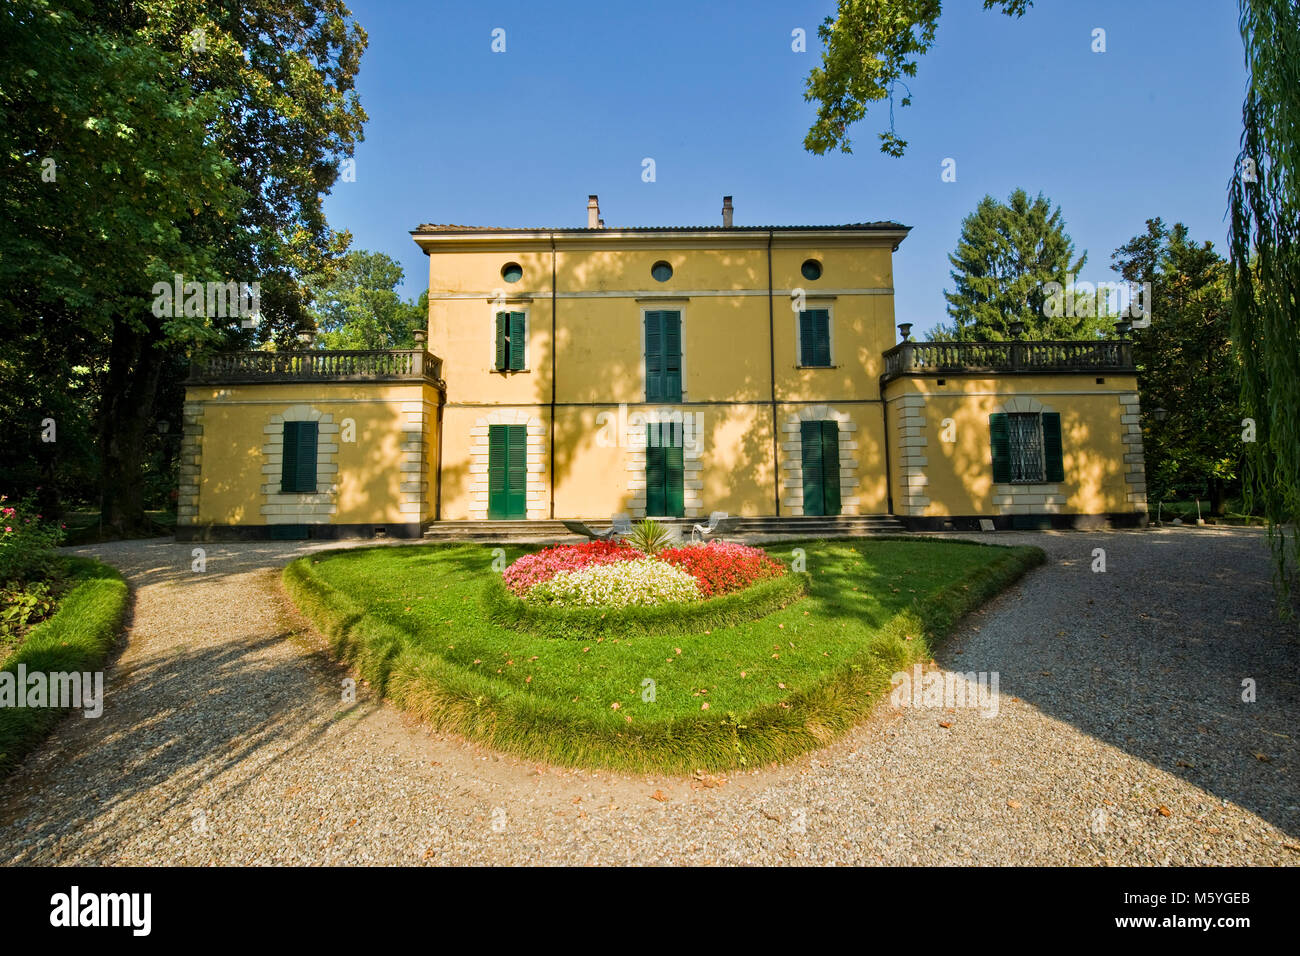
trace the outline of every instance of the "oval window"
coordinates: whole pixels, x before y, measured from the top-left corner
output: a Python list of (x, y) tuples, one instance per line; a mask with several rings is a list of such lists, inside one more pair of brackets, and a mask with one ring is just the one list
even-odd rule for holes
[(511, 262), (502, 267), (501, 274), (504, 280), (509, 283), (514, 283), (519, 281), (522, 277), (523, 272), (522, 267), (517, 263)]
[(809, 259), (804, 262), (801, 267), (801, 272), (804, 278), (809, 280), (814, 281), (820, 278), (822, 274), (822, 265), (817, 259)]
[(673, 268), (667, 261), (659, 261), (652, 266), (651, 273), (653, 278), (657, 281), (664, 282), (673, 276)]

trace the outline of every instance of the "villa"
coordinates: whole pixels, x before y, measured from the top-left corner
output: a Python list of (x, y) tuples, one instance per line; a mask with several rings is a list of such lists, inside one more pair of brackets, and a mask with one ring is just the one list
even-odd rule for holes
[(701, 521), (714, 511), (742, 517), (747, 530), (959, 529), (1144, 525), (1147, 509), (1135, 366), (1122, 323), (1107, 341), (913, 342), (908, 324), (895, 327), (893, 257), (910, 228), (889, 221), (820, 226), (735, 226), (731, 197), (725, 197), (719, 226), (606, 228), (593, 195), (585, 228), (508, 228), (426, 224), (412, 233), (429, 260), (429, 317), (416, 350), (391, 352), (271, 351), (217, 354), (196, 362), (187, 384), (178, 531), (181, 538), (453, 535), (480, 531), (489, 522), (525, 523), (549, 533), (561, 518), (607, 524), (615, 514)]

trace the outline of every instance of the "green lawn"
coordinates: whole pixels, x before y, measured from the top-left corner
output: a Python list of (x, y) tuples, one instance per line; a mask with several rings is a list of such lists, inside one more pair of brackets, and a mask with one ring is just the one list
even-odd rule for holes
[[(29, 675), (38, 672), (45, 674), (100, 671), (122, 627), (129, 596), (128, 588), (119, 571), (91, 559), (67, 558), (68, 583), (56, 613), (32, 629), (17, 648), (0, 662), (0, 670), (17, 674), (20, 663)], [(26, 753), (36, 746), (67, 712), (53, 707), (1, 707), (0, 712), (0, 778), (11, 771)]]
[[(784, 543), (768, 551), (789, 565), (794, 547), (804, 548), (812, 586), (807, 597), (756, 621), (684, 636), (545, 638), (488, 623), (483, 602), (494, 555), (483, 545), (402, 546), (333, 552), (298, 560), (285, 569), (285, 587), (330, 641), (333, 651), (397, 703), (436, 725), (524, 756), (572, 765), (686, 772), (780, 761), (828, 742), (846, 730), (888, 690), (891, 674), (928, 655), (932, 641), (961, 616), (1044, 559), (1041, 550), (922, 539), (858, 539)], [(525, 552), (523, 548), (507, 548), (507, 561)]]

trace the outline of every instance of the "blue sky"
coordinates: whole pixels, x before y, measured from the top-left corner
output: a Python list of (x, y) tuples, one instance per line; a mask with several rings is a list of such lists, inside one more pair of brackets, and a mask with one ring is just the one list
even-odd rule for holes
[[(352, 0), (352, 11), (370, 36), (357, 87), (370, 119), (356, 155), (356, 182), (338, 183), (325, 205), (332, 225), (353, 231), (355, 247), (385, 251), (406, 268), (405, 294), (413, 298), (427, 282), (427, 261), (407, 233), (421, 222), (540, 227), (585, 226), (586, 196), (597, 192), (607, 226), (720, 224), (721, 196), (734, 195), (737, 224), (823, 224), (892, 218), (915, 228), (895, 257), (896, 314), (923, 331), (946, 319), (944, 295), (961, 220), (987, 192), (1002, 200), (1018, 185), (1058, 203), (1077, 250), (1088, 251), (1083, 279), (1110, 280), (1110, 254), (1154, 216), (1187, 223), (1194, 237), (1225, 245), (1226, 188), (1237, 153), (1245, 75), (1234, 0), (1039, 0), (1020, 21), (982, 8), (978, 0), (948, 0), (933, 50), (920, 61), (911, 107), (896, 113), (897, 132), (910, 143), (904, 159), (880, 154), (875, 134), (887, 124), (887, 106), (876, 105), (852, 131), (855, 153), (812, 156), (801, 145), (814, 110), (802, 97), (806, 73), (821, 60), (816, 26), (835, 9), (831, 0), (805, 3), (435, 3), (428, 0)], [(808, 53), (791, 51), (791, 30), (807, 31)], [(644, 156), (656, 160), (656, 183), (640, 179)], [(505, 29), (506, 53), (491, 52), (492, 30)], [(1092, 53), (1092, 30), (1106, 30), (1106, 53)], [(941, 182), (941, 163), (955, 159), (957, 182)]]

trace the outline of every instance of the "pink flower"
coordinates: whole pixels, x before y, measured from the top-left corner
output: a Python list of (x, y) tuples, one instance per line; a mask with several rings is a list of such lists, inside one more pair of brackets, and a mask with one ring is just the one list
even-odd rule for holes
[(13, 529), (9, 526), (5, 526), (5, 532), (7, 533), (11, 533)]

